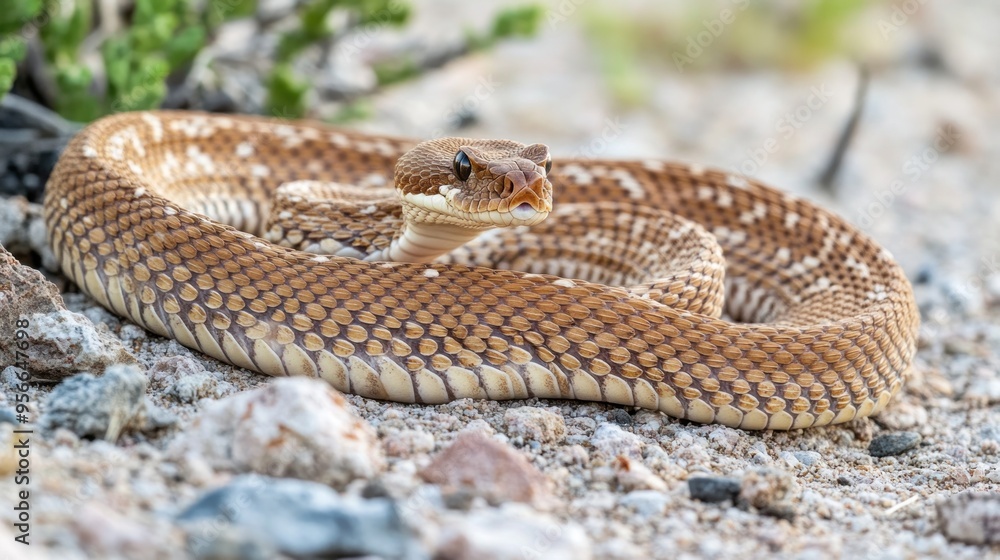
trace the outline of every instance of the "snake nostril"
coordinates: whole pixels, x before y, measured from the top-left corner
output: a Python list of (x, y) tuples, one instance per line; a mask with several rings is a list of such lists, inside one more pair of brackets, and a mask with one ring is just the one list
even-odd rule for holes
[(515, 186), (514, 182), (508, 174), (504, 179), (504, 188), (501, 196), (507, 197), (513, 194), (515, 190)]

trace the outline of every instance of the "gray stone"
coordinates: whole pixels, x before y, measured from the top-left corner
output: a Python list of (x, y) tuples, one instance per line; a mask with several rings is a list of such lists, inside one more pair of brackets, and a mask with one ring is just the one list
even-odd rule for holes
[(688, 487), (692, 498), (701, 501), (711, 503), (719, 503), (729, 500), (735, 502), (740, 492), (741, 483), (738, 479), (723, 477), (707, 477), (699, 476), (688, 479)]
[(817, 462), (821, 460), (822, 456), (818, 452), (812, 451), (795, 451), (791, 453), (799, 462), (808, 467), (813, 465)]
[(17, 426), (19, 425), (16, 415), (14, 411), (8, 408), (0, 408), (0, 423), (4, 423), (11, 424)]
[(53, 389), (45, 404), (40, 422), (42, 429), (49, 432), (61, 427), (68, 429), (81, 437), (102, 438), (113, 442), (128, 428), (142, 428), (146, 418), (146, 402), (144, 398), (147, 385), (146, 376), (135, 366), (111, 366), (101, 378), (88, 374), (80, 374), (67, 379)]
[(616, 408), (611, 411), (611, 420), (615, 423), (624, 426), (631, 426), (634, 421), (631, 415), (624, 409)]
[(216, 542), (219, 524), (228, 524), (245, 534), (268, 544), (284, 554), (313, 557), (375, 556), (390, 559), (405, 559), (422, 557), (391, 499), (368, 499), (342, 497), (328, 486), (319, 483), (292, 479), (281, 479), (252, 475), (235, 477), (228, 485), (204, 494), (177, 518), (188, 527), (188, 545), (193, 553), (212, 547), (220, 547)]
[(913, 432), (897, 432), (893, 433), (880, 435), (874, 438), (869, 445), (869, 453), (874, 457), (884, 457), (898, 455), (915, 448), (920, 442), (921, 438), (920, 434)]

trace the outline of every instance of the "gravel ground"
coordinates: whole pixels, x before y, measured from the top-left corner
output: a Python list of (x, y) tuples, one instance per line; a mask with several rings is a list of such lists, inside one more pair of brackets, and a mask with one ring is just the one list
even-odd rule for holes
[[(551, 2), (568, 16), (543, 27), (542, 37), (462, 60), (416, 82), (382, 92), (374, 100), (374, 117), (359, 128), (423, 137), (449, 132), (461, 111), (476, 117), (459, 134), (549, 143), (555, 154), (681, 159), (742, 171), (833, 208), (860, 225), (897, 255), (914, 284), (924, 320), (914, 372), (903, 392), (878, 418), (790, 433), (756, 433), (680, 422), (656, 413), (600, 404), (538, 400), (507, 402), (460, 401), (440, 406), (403, 405), (334, 394), (316, 383), (274, 380), (211, 360), (119, 319), (77, 292), (63, 293), (67, 308), (89, 318), (99, 336), (114, 335), (139, 362), (104, 377), (30, 387), (30, 548), (14, 543), (18, 510), (0, 508), (0, 558), (267, 558), (281, 555), (408, 558), (654, 558), (742, 557), (973, 558), (1000, 556), (1000, 211), (1000, 68), (984, 53), (997, 51), (1000, 9), (984, 0), (956, 5), (920, 5), (878, 53), (860, 127), (833, 190), (815, 185), (852, 108), (858, 70), (846, 61), (832, 62), (803, 74), (774, 71), (704, 73), (649, 70), (646, 101), (629, 109), (613, 101), (579, 21), (585, 2)], [(440, 28), (434, 13), (471, 21), (481, 5), (450, 0), (419, 16), (410, 33), (417, 37)], [(0, 497), (16, 504), (14, 438), (0, 447)], [(0, 374), (0, 423), (19, 395), (16, 369)], [(0, 215), (30, 217), (23, 204), (0, 200)], [(914, 48), (933, 42), (940, 62), (930, 68)], [(870, 15), (872, 27), (891, 15), (891, 7)], [(93, 421), (82, 429), (71, 416), (84, 415)], [(458, 27), (443, 32), (442, 41), (462, 34)], [(782, 128), (791, 112), (798, 128)], [(777, 150), (761, 152), (772, 137)]]

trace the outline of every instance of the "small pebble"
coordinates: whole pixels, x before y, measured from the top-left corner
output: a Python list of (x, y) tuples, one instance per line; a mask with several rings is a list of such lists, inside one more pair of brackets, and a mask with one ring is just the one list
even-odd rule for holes
[(468, 488), (460, 488), (452, 492), (447, 493), (442, 496), (443, 503), (447, 509), (465, 511), (470, 511), (478, 496)]
[(611, 411), (611, 420), (615, 423), (624, 426), (628, 426), (632, 425), (634, 421), (633, 418), (625, 409), (616, 408)]
[(813, 451), (796, 451), (791, 453), (799, 462), (808, 467), (813, 465), (822, 459), (820, 453)]
[(391, 497), (391, 493), (382, 480), (375, 479), (377, 480), (368, 481), (362, 488), (360, 494), (362, 497), (367, 499), (372, 498), (387, 498)]
[(688, 486), (692, 499), (710, 503), (719, 503), (729, 500), (735, 502), (740, 493), (741, 483), (739, 479), (724, 477), (710, 477), (699, 476), (688, 479)]
[(869, 447), (869, 453), (874, 457), (884, 457), (898, 455), (915, 448), (921, 442), (921, 437), (918, 433), (912, 432), (896, 432), (894, 433), (880, 435), (871, 440)]

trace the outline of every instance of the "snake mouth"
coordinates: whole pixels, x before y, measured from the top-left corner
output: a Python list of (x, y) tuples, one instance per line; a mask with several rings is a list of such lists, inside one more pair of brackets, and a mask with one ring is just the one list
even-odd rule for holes
[(538, 212), (532, 205), (526, 202), (523, 202), (511, 210), (511, 215), (516, 219), (520, 221), (526, 221), (536, 216)]

